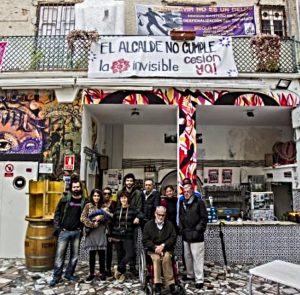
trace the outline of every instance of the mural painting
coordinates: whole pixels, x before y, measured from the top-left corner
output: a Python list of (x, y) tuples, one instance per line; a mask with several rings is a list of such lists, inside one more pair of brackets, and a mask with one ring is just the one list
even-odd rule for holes
[(80, 169), (81, 132), (82, 123), (81, 118), (81, 106), (80, 95), (71, 103), (63, 103), (56, 105), (50, 105), (45, 108), (45, 113), (50, 122), (49, 132), (49, 136), (47, 141), (47, 145), (43, 153), (44, 158), (44, 162), (48, 162), (53, 163), (53, 175), (54, 179), (62, 179), (66, 171), (63, 170), (64, 164), (64, 157), (67, 155), (75, 155), (75, 167), (73, 172), (79, 173)]
[(49, 132), (49, 120), (45, 115), (44, 109), (45, 105), (55, 103), (54, 93), (46, 91), (28, 91), (24, 92), (14, 91), (4, 91), (0, 93), (0, 154), (39, 154), (44, 150)]
[(53, 179), (61, 179), (64, 173), (63, 169), (64, 159), (64, 155), (75, 154), (75, 172), (79, 172), (80, 160), (81, 126), (81, 102), (79, 98), (75, 99), (73, 103), (69, 104), (58, 104), (54, 91), (40, 90), (28, 90), (24, 91), (11, 90), (0, 92), (0, 154), (40, 154), (43, 162), (53, 163)]
[(299, 96), (288, 91), (280, 90), (266, 93), (230, 92), (226, 90), (211, 91), (189, 90), (182, 91), (175, 88), (170, 88), (165, 90), (159, 89), (154, 89), (151, 91), (129, 91), (131, 90), (112, 92), (114, 93), (106, 92), (100, 89), (87, 89), (84, 93), (83, 98), (84, 104), (98, 104), (102, 103), (107, 104), (139, 104), (143, 105), (148, 104), (157, 104), (178, 105), (179, 109), (179, 143), (178, 147), (179, 151), (179, 177), (181, 180), (186, 177), (193, 179), (194, 185), (196, 185), (196, 167), (197, 159), (195, 119), (196, 119), (196, 105), (224, 105), (247, 106), (274, 106), (283, 107), (285, 106), (294, 107), (299, 104)]

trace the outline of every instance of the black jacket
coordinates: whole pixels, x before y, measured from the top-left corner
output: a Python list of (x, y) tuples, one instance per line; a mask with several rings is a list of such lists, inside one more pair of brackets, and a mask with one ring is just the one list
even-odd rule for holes
[(147, 248), (148, 250), (153, 251), (155, 250), (155, 246), (161, 245), (163, 242), (165, 245), (164, 250), (167, 251), (173, 251), (175, 246), (177, 237), (174, 226), (173, 225), (170, 221), (166, 220), (165, 221), (162, 230), (159, 230), (156, 224), (154, 218), (146, 223), (143, 234), (143, 246)]
[(142, 221), (143, 217), (143, 213), (138, 210), (137, 208), (129, 206), (128, 208), (122, 208), (120, 205), (115, 211), (113, 215), (112, 226), (112, 236), (117, 239), (123, 240), (128, 239), (133, 239), (134, 235), (134, 226), (133, 222), (136, 217), (140, 219), (140, 223)]
[(160, 195), (158, 191), (154, 190), (150, 193), (150, 194), (146, 200), (146, 192), (144, 191), (142, 196), (143, 198), (143, 210), (145, 221), (146, 222), (154, 218), (154, 214), (156, 209), (156, 207), (160, 205)]
[(187, 202), (186, 200), (181, 201), (179, 206), (179, 213), (180, 229), (182, 232), (182, 236), (184, 241), (192, 243), (195, 242), (204, 242), (204, 234), (208, 220), (208, 216), (206, 207), (204, 201), (200, 199), (195, 196), (190, 197), (193, 198), (191, 202)]
[[(133, 188), (133, 189), (129, 195), (129, 200), (128, 202), (131, 208), (132, 207), (136, 208), (140, 211), (142, 211), (142, 192), (139, 190), (135, 188)], [(120, 196), (123, 191), (126, 192), (126, 188), (124, 187), (122, 190), (117, 192), (117, 207), (121, 206), (120, 205)]]
[[(57, 204), (54, 216), (54, 235), (57, 236), (58, 236), (60, 231), (61, 231), (63, 226), (64, 216), (67, 214), (70, 201), (72, 196), (70, 192), (69, 192), (61, 198), (58, 204)], [(82, 212), (84, 207), (87, 202), (85, 198), (82, 195), (81, 204), (81, 214)], [(80, 219), (79, 217), (78, 224), (81, 229), (82, 229), (83, 225), (80, 221)]]

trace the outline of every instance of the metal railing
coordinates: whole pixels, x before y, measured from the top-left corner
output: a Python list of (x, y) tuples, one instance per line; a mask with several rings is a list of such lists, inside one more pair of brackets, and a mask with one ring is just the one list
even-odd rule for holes
[[(41, 36), (37, 37), (31, 36), (20, 36), (18, 37), (0, 37), (0, 41), (8, 41), (8, 43), (2, 68), (2, 72), (31, 71), (87, 71), (88, 67), (88, 61), (89, 49), (83, 41), (76, 41), (73, 52), (68, 47), (66, 36)], [(256, 67), (258, 62), (257, 58), (253, 55), (250, 44), (250, 37), (238, 37), (233, 39), (234, 57), (239, 73), (252, 73), (256, 72)], [(281, 45), (279, 73), (294, 73), (298, 72), (298, 64), (299, 42), (292, 39), (283, 39)]]

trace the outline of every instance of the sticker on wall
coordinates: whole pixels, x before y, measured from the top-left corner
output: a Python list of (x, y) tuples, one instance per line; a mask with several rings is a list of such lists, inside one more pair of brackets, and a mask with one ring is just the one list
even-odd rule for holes
[(212, 169), (208, 170), (208, 183), (218, 183), (219, 172), (218, 169)]

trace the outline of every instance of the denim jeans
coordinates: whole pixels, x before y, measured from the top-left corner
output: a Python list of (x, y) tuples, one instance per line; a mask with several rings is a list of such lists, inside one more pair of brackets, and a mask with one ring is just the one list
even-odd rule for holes
[(69, 245), (70, 245), (69, 261), (67, 267), (65, 271), (65, 275), (68, 276), (73, 275), (75, 270), (78, 259), (81, 233), (79, 230), (71, 231), (65, 230), (61, 231), (58, 237), (56, 253), (55, 259), (54, 270), (53, 278), (61, 278), (63, 271), (66, 253)]

